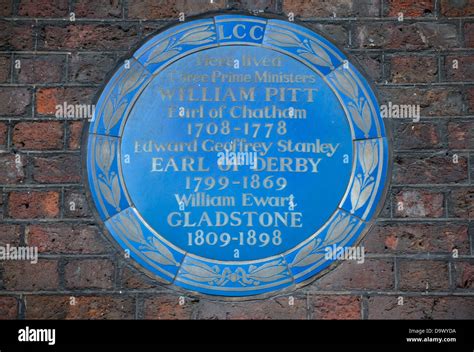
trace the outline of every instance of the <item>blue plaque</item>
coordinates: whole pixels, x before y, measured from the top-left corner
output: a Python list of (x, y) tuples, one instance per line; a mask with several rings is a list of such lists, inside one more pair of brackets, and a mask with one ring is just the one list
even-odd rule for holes
[(97, 213), (106, 230), (138, 266), (159, 282), (210, 295), (227, 296), (251, 296), (302, 286), (335, 262), (325, 257), (325, 249), (332, 246), (343, 248), (357, 243), (370, 226), (379, 209), (386, 190), (389, 154), (387, 137), (376, 99), (369, 85), (357, 70), (337, 48), (319, 35), (299, 25), (279, 20), (236, 15), (222, 15), (177, 25), (154, 36), (140, 48), (116, 71), (103, 90), (96, 105), (95, 117), (88, 127), (86, 164), (88, 184)]

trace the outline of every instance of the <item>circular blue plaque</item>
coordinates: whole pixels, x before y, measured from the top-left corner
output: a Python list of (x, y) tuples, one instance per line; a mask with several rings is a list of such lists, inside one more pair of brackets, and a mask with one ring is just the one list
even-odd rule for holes
[(222, 15), (177, 25), (153, 37), (117, 70), (100, 95), (88, 132), (86, 167), (90, 192), (98, 215), (112, 237), (139, 267), (160, 282), (211, 295), (230, 296), (251, 296), (303, 285), (336, 260), (325, 255), (327, 248), (344, 248), (354, 245), (368, 229), (384, 196), (388, 170), (388, 144), (383, 123), (375, 97), (368, 83), (337, 48), (319, 35), (301, 26), (280, 20), (234, 15)]

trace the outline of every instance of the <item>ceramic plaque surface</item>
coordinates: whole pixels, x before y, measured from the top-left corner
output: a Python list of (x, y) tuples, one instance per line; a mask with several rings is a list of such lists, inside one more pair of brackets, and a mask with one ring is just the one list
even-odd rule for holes
[(158, 281), (205, 294), (225, 296), (251, 296), (302, 285), (334, 262), (325, 256), (327, 247), (345, 247), (354, 245), (367, 230), (384, 195), (388, 163), (388, 143), (377, 103), (370, 86), (342, 53), (326, 39), (302, 26), (279, 20), (233, 15), (222, 15), (180, 24), (162, 32), (145, 43), (111, 78), (100, 95), (93, 120), (88, 131), (86, 168), (89, 188), (97, 213), (108, 232), (134, 263)]

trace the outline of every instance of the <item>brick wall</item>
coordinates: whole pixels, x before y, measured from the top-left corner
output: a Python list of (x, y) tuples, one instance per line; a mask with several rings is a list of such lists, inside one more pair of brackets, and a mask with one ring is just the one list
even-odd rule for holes
[[(42, 0), (18, 1), (2, 0), (0, 6), (0, 244), (39, 246), (40, 258), (36, 265), (13, 261), (0, 262), (0, 318), (311, 318), (324, 319), (347, 318), (361, 319), (384, 318), (474, 318), (474, 66), (474, 2), (467, 0), (333, 0), (215, 1), (121, 0)], [(419, 122), (397, 119), (391, 120), (394, 154), (392, 186), (383, 211), (374, 228), (362, 242), (367, 251), (366, 264), (344, 263), (318, 281), (289, 295), (248, 302), (218, 302), (188, 295), (180, 302), (180, 294), (156, 285), (131, 267), (100, 233), (85, 198), (80, 169), (80, 140), (83, 124), (81, 120), (59, 119), (54, 116), (56, 104), (90, 104), (107, 75), (125, 55), (147, 36), (165, 25), (175, 22), (180, 11), (190, 15), (227, 8), (257, 10), (282, 14), (292, 12), (306, 25), (328, 36), (364, 67), (377, 89), (382, 103), (420, 104), (422, 117)], [(70, 12), (75, 13), (75, 22), (70, 21)], [(405, 15), (399, 22), (399, 12)]]

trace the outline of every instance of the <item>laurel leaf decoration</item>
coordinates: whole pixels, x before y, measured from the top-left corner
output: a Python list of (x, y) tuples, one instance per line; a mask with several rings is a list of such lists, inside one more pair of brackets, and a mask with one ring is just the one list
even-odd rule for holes
[(302, 47), (302, 44), (303, 45), (301, 41), (293, 32), (281, 29), (277, 32), (273, 31), (274, 32), (269, 32), (266, 34), (266, 38), (270, 44), (279, 45), (279, 46), (288, 47)]
[(362, 174), (359, 174), (355, 177), (350, 196), (351, 204), (351, 213), (353, 213), (366, 204), (370, 197), (375, 187), (375, 178), (373, 174), (377, 167), (379, 159), (378, 153), (378, 144), (376, 140), (367, 140), (358, 143), (358, 159), (362, 170)]
[(325, 236), (324, 239), (322, 237), (313, 239), (300, 249), (299, 250), (290, 265), (292, 267), (305, 267), (311, 265), (313, 265), (322, 259), (325, 255), (325, 248), (334, 244), (342, 242), (350, 233), (356, 224), (356, 220), (352, 220), (348, 214), (340, 213), (333, 221), (329, 227)]
[(96, 156), (96, 162), (103, 174), (108, 174), (115, 157), (115, 144), (106, 138), (96, 140), (97, 144), (95, 152)]
[(199, 45), (209, 43), (215, 39), (215, 32), (211, 30), (211, 27), (200, 27), (193, 30), (187, 32), (178, 40), (177, 45)]
[(154, 62), (156, 58), (160, 56), (165, 51), (168, 46), (170, 42), (170, 40), (168, 39), (163, 41), (155, 47), (148, 57), (148, 61), (153, 62)]
[(155, 237), (151, 240), (153, 248), (155, 249), (154, 253), (156, 253), (155, 258), (156, 256), (156, 261), (164, 265), (172, 265), (177, 266), (178, 264), (173, 255), (171, 251), (160, 241), (156, 238)]
[(320, 66), (327, 66), (331, 68), (332, 69), (333, 68), (332, 61), (326, 50), (325, 50), (319, 45), (314, 41), (310, 41), (310, 45), (315, 55), (317, 55), (324, 63), (325, 64)]
[(349, 97), (351, 100), (356, 101), (359, 96), (359, 90), (357, 84), (354, 79), (350, 75), (348, 69), (342, 69), (334, 71), (334, 75), (330, 79), (338, 89), (340, 91), (345, 95)]
[(249, 267), (248, 274), (248, 278), (256, 281), (257, 283), (254, 282), (254, 284), (258, 284), (261, 282), (269, 282), (278, 280), (283, 278), (287, 275), (285, 273), (287, 268), (285, 264), (284, 264), (282, 260), (277, 260), (272, 262), (266, 263), (259, 267), (252, 265)]
[(206, 282), (211, 285), (215, 283), (220, 277), (219, 271), (220, 271), (218, 266), (211, 267), (206, 264), (202, 262), (190, 259), (190, 260), (182, 265), (181, 268), (183, 272), (182, 276), (191, 280), (199, 282)]
[(143, 233), (140, 225), (136, 219), (127, 212), (118, 216), (114, 223), (118, 231), (126, 238), (130, 241), (139, 243), (143, 242)]

